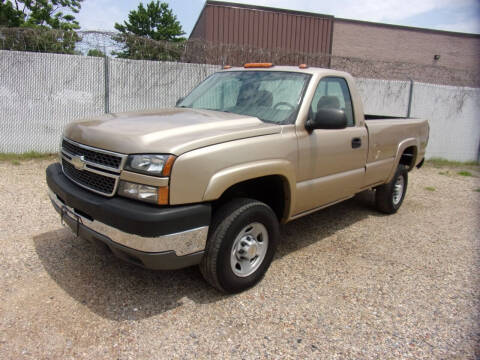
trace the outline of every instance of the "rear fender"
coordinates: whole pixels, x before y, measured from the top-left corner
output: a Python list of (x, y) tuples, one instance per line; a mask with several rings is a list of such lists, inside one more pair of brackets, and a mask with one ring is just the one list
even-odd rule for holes
[[(404, 151), (409, 147), (413, 146), (417, 149), (417, 153), (418, 153), (419, 145), (418, 139), (412, 138), (408, 138), (399, 143), (396, 154), (394, 164), (386, 181), (386, 183), (390, 182), (392, 179), (400, 162), (401, 157)], [(415, 166), (416, 162), (416, 159), (414, 159), (413, 163)]]

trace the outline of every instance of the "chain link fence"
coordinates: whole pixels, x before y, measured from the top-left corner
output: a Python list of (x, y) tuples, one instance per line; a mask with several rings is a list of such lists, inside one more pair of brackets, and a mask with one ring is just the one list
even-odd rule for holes
[[(297, 64), (304, 63), (350, 71), (356, 78), (366, 113), (399, 116), (406, 116), (410, 107), (412, 116), (430, 119), (431, 133), (427, 156), (462, 161), (478, 160), (480, 141), (480, 89), (474, 88), (478, 82), (478, 74), (433, 66), (402, 64), (330, 57), (325, 55), (285, 54), (279, 51), (233, 47), (191, 42), (170, 44), (133, 37), (136, 56), (147, 59), (126, 59), (115, 56), (125, 47), (116, 34), (100, 32), (81, 32), (73, 55), (52, 54), (45, 42), (46, 36), (36, 42), (30, 39), (37, 38), (27, 31), (16, 32), (13, 40), (0, 31), (0, 48), (13, 47), (22, 51), (0, 50), (0, 152), (24, 152), (32, 150), (43, 152), (56, 152), (63, 127), (73, 120), (95, 117), (110, 112), (140, 111), (174, 106), (177, 99), (186, 95), (193, 87), (210, 74), (221, 69), (221, 65), (241, 65), (249, 61), (271, 61), (277, 64)], [(104, 57), (84, 56), (91, 48)], [(29, 34), (29, 43), (24, 38), (25, 34)]]
[(297, 65), (304, 63), (311, 66), (326, 67), (349, 72), (356, 77), (395, 80), (411, 80), (435, 84), (476, 87), (480, 87), (480, 67), (476, 70), (470, 70), (440, 66), (350, 57), (335, 56), (320, 53), (316, 54), (297, 53), (282, 49), (261, 49), (246, 45), (241, 46), (237, 45), (216, 44), (198, 40), (191, 40), (183, 42), (172, 42), (156, 41), (143, 37), (120, 34), (115, 32), (46, 30), (22, 28), (0, 28), (0, 50), (9, 50), (74, 54), (87, 54), (104, 55), (114, 57), (125, 57), (136, 60), (170, 61), (188, 63), (241, 66), (248, 62), (272, 62), (278, 65)]
[(184, 97), (192, 88), (212, 73), (220, 70), (220, 66), (175, 62), (166, 62), (107, 58), (107, 74), (109, 106), (107, 112), (123, 112), (135, 110), (143, 110), (151, 108), (161, 108), (172, 107), (180, 97)]

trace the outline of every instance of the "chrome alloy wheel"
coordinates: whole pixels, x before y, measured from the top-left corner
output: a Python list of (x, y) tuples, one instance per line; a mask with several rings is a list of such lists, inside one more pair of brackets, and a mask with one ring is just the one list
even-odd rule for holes
[(405, 183), (405, 179), (403, 175), (400, 175), (396, 180), (393, 189), (393, 203), (395, 206), (399, 204), (402, 198), (404, 190)]
[(230, 260), (232, 272), (239, 277), (246, 277), (254, 273), (261, 265), (264, 259), (268, 249), (268, 233), (266, 227), (260, 223), (256, 222), (250, 224), (243, 228), (237, 236), (233, 244)]

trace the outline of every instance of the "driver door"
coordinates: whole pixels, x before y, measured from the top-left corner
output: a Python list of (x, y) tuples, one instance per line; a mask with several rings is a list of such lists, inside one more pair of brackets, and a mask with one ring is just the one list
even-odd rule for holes
[(315, 116), (318, 109), (327, 107), (344, 110), (347, 118), (347, 127), (343, 129), (318, 129), (308, 132), (303, 125), (297, 127), (297, 132), (299, 155), (299, 160), (294, 216), (347, 198), (355, 194), (360, 187), (363, 179), (368, 149), (368, 136), (366, 128), (356, 121), (350, 93), (347, 81), (341, 77), (326, 77), (321, 79), (318, 85), (310, 107), (309, 116)]

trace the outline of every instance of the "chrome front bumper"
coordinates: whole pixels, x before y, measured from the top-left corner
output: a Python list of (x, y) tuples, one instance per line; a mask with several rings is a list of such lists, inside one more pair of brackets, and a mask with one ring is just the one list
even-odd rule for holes
[(208, 232), (208, 226), (201, 227), (186, 231), (154, 237), (145, 237), (125, 232), (96, 220), (91, 220), (67, 205), (60, 200), (54, 192), (49, 189), (49, 197), (56, 210), (63, 217), (69, 217), (70, 223), (74, 222), (78, 222), (84, 227), (102, 236), (107, 238), (114, 243), (140, 252), (149, 253), (174, 252), (178, 257), (201, 252), (205, 249)]

